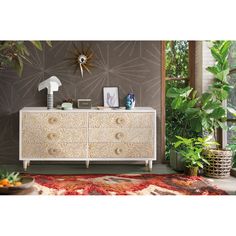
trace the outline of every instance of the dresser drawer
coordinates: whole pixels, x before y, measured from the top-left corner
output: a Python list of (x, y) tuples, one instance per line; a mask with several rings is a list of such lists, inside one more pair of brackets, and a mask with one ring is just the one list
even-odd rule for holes
[(94, 113), (90, 113), (89, 116), (89, 127), (100, 128), (113, 128), (122, 127), (127, 128), (125, 127), (134, 128), (149, 128), (153, 127), (154, 121), (154, 114), (152, 113), (133, 113), (135, 112), (130, 113), (124, 112), (125, 113), (117, 112), (111, 112), (107, 113), (101, 112), (102, 113), (98, 112)]
[(148, 128), (126, 128), (128, 129), (120, 128), (90, 128), (89, 131), (89, 142), (114, 142), (143, 143), (152, 143), (153, 141), (153, 133), (152, 129)]
[(82, 158), (86, 157), (87, 153), (87, 145), (84, 143), (57, 143), (53, 144), (43, 143), (37, 144), (39, 143), (25, 143), (22, 147), (22, 158), (30, 158), (28, 159), (35, 158), (78, 158)]
[(85, 128), (77, 128), (71, 129), (73, 128), (63, 129), (62, 128), (56, 129), (44, 129), (46, 128), (39, 129), (35, 129), (34, 126), (31, 130), (30, 128), (22, 130), (22, 142), (23, 144), (28, 143), (53, 143), (57, 142), (61, 143), (65, 143), (69, 142), (73, 143), (80, 143), (78, 142), (86, 143), (87, 141), (87, 129)]
[(89, 146), (89, 157), (92, 158), (152, 158), (153, 156), (153, 146), (150, 144), (146, 144), (128, 143), (124, 144), (114, 143), (90, 143)]
[(60, 112), (24, 112), (22, 115), (22, 129), (33, 128), (70, 128), (83, 127), (87, 127), (87, 117), (86, 113), (78, 113), (68, 112), (64, 113)]

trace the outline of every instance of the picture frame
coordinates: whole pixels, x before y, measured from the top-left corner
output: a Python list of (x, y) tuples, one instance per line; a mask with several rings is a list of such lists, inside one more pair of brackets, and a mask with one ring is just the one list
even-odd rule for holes
[(117, 108), (119, 108), (119, 88), (116, 86), (113, 86), (109, 87), (103, 87), (103, 97), (104, 107)]

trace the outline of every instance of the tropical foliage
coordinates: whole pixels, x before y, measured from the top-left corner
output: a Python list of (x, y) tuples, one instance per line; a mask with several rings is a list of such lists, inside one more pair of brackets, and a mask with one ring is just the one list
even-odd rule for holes
[[(231, 41), (213, 41), (210, 49), (211, 53), (215, 60), (215, 64), (212, 66), (207, 68), (208, 71), (214, 75), (214, 80), (208, 91), (199, 96), (198, 96), (196, 91), (189, 87), (178, 87), (176, 86), (168, 87), (166, 94), (168, 105), (175, 114), (177, 114), (181, 121), (180, 124), (182, 124), (178, 130), (174, 129), (173, 131), (179, 131), (175, 135), (181, 136), (187, 139), (197, 137), (202, 137), (204, 135), (214, 134), (216, 141), (216, 132), (218, 128), (227, 129), (227, 125), (225, 123), (227, 119), (227, 113), (231, 113), (232, 115), (236, 115), (236, 112), (232, 104), (229, 106), (224, 106), (223, 102), (229, 97), (229, 93), (232, 88), (228, 81), (229, 69), (228, 57), (231, 45)], [(172, 142), (172, 144), (177, 142), (172, 137)], [(168, 123), (166, 127), (170, 126)], [(183, 131), (181, 133), (181, 126)], [(173, 133), (169, 132), (173, 135)]]
[(175, 144), (174, 147), (180, 150), (179, 151), (179, 152), (183, 158), (186, 166), (188, 168), (196, 167), (201, 168), (203, 168), (203, 164), (209, 164), (207, 160), (204, 158), (203, 151), (204, 149), (209, 147), (214, 144), (216, 145), (217, 143), (211, 141), (211, 137), (209, 136), (204, 138), (200, 137), (196, 138), (185, 138), (178, 136), (176, 136), (178, 140)]
[[(29, 55), (30, 57), (30, 55), (26, 42), (22, 41), (0, 41), (0, 69), (4, 69), (5, 68), (10, 67), (14, 68), (19, 76), (21, 76), (23, 72), (24, 65), (24, 61), (28, 61), (30, 63)], [(31, 44), (39, 50), (43, 50), (42, 43), (39, 41), (30, 41)], [(51, 42), (50, 41), (46, 41), (46, 43), (50, 46), (51, 46)]]

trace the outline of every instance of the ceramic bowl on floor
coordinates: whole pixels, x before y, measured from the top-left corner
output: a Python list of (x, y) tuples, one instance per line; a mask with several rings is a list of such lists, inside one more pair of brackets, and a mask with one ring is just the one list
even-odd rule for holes
[(6, 187), (0, 187), (0, 194), (12, 194), (19, 193), (21, 191), (31, 188), (34, 183), (34, 178), (32, 177), (22, 177), (20, 181), (22, 182), (22, 185), (18, 186)]

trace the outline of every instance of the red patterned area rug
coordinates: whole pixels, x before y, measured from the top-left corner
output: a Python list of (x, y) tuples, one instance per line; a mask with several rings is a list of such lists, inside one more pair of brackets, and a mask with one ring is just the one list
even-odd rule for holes
[(37, 190), (38, 194), (45, 195), (227, 195), (227, 193), (210, 184), (204, 177), (190, 177), (180, 174), (166, 174), (162, 175), (156, 174), (104, 174), (94, 174), (92, 175), (32, 175), (35, 179), (34, 188)]

